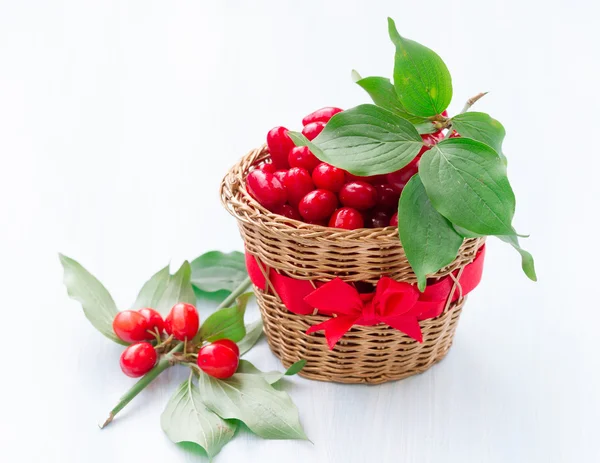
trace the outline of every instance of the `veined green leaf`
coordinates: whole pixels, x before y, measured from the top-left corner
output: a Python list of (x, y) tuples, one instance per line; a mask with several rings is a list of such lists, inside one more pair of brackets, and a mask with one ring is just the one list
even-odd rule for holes
[(396, 48), (394, 71), (394, 85), (400, 101), (405, 110), (410, 113), (419, 116), (427, 117), (441, 114), (448, 106), (452, 98), (452, 82), (450, 74), (443, 60), (434, 52), (428, 48), (418, 43), (400, 36), (392, 19), (388, 17), (389, 35)]
[(240, 355), (242, 355), (250, 350), (256, 343), (260, 339), (263, 334), (263, 324), (262, 319), (258, 319), (258, 320), (247, 325), (246, 326), (246, 335), (241, 341), (237, 343), (240, 351)]
[(285, 372), (274, 371), (268, 372), (263, 372), (257, 368), (249, 361), (241, 359), (236, 373), (241, 374), (256, 374), (262, 377), (270, 384), (274, 384), (285, 376), (291, 376), (296, 374), (307, 364), (305, 359), (300, 360), (291, 365)]
[(161, 416), (161, 427), (171, 441), (176, 443), (185, 442), (194, 442), (203, 448), (211, 460), (233, 437), (237, 426), (236, 422), (224, 420), (207, 408), (202, 401), (202, 394), (191, 377), (182, 383), (171, 398)]
[(420, 134), (426, 134), (435, 132), (437, 130), (432, 122), (426, 118), (409, 114), (401, 104), (395, 89), (389, 79), (382, 77), (368, 77), (361, 78), (355, 82), (364, 89), (368, 93), (375, 104), (407, 120), (412, 123)]
[(424, 291), (427, 281), (427, 275), (435, 272), (449, 264), (455, 259), (463, 239), (453, 228), (450, 222), (433, 207), (428, 197), (419, 175), (415, 174), (409, 181), (402, 192), (398, 210), (400, 239), (408, 260), (417, 276), (419, 290)]
[(169, 278), (169, 281), (163, 293), (154, 308), (156, 310), (164, 316), (166, 316), (173, 306), (178, 303), (182, 302), (196, 305), (196, 297), (190, 282), (191, 272), (191, 268), (189, 262), (185, 261), (177, 272)]
[(116, 336), (111, 325), (115, 316), (118, 312), (115, 302), (107, 290), (98, 280), (76, 261), (66, 256), (59, 254), (60, 261), (64, 270), (64, 281), (69, 297), (79, 302), (82, 307), (86, 317), (98, 331), (108, 338), (117, 343), (127, 345)]
[(316, 157), (325, 162), (346, 170), (355, 175), (365, 176), (389, 173), (400, 169), (414, 159), (423, 145), (420, 135), (411, 123), (387, 110), (374, 105), (366, 104), (344, 111), (333, 116), (319, 135), (311, 143), (300, 134), (289, 131), (289, 135), (298, 146), (308, 146)]
[(195, 340), (202, 340), (212, 342), (222, 339), (228, 339), (234, 342), (239, 342), (245, 337), (246, 333), (244, 322), (244, 316), (248, 298), (254, 295), (251, 291), (238, 297), (234, 306), (221, 309), (211, 314), (203, 323)]
[(235, 374), (226, 380), (220, 380), (209, 376), (201, 372), (199, 378), (199, 384), (202, 391), (202, 399), (206, 407), (224, 419), (236, 419), (242, 421), (254, 433), (261, 437), (271, 439), (307, 439), (299, 421), (298, 410), (287, 393), (275, 389), (259, 375), (253, 374)]
[(491, 147), (496, 151), (506, 165), (506, 159), (502, 152), (502, 143), (506, 133), (504, 128), (501, 123), (487, 114), (482, 112), (466, 112), (452, 117), (452, 128), (458, 132), (461, 136), (479, 141), (484, 143)]
[(537, 281), (537, 278), (533, 256), (528, 252), (521, 248), (517, 235), (506, 235), (504, 236), (498, 236), (499, 239), (503, 241), (512, 245), (514, 249), (518, 251), (521, 256), (522, 262), (522, 269), (525, 274), (529, 279), (533, 281)]
[(148, 307), (151, 308), (157, 307), (160, 300), (169, 283), (170, 277), (169, 266), (166, 266), (154, 275), (144, 284), (131, 308), (134, 310)]
[(210, 292), (215, 292), (221, 290), (226, 290), (230, 292), (237, 288), (240, 284), (247, 276), (244, 254), (236, 251), (229, 253), (224, 253), (217, 251), (212, 251), (204, 254), (193, 260), (191, 263), (192, 272), (191, 279), (192, 284), (201, 291)]
[(483, 143), (471, 139), (453, 138), (440, 142), (424, 153), (420, 161), (419, 173), (428, 196), (435, 209), (454, 224), (479, 234), (488, 235), (509, 235), (515, 233), (511, 223), (515, 208), (515, 197), (506, 175), (506, 168), (495, 151)]

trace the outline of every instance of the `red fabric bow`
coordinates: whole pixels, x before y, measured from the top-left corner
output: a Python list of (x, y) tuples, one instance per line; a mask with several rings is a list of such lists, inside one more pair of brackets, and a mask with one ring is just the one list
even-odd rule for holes
[[(250, 254), (246, 252), (246, 265), (253, 284), (262, 290), (269, 292), (272, 288), (290, 312), (303, 315), (312, 314), (317, 307), (319, 314), (332, 316), (334, 318), (308, 328), (308, 334), (324, 329), (328, 345), (332, 349), (342, 336), (354, 325), (363, 325), (367, 326), (384, 323), (401, 331), (421, 343), (422, 337), (419, 321), (434, 318), (441, 315), (450, 297), (453, 302), (466, 295), (478, 285), (481, 279), (485, 252), (485, 246), (481, 246), (473, 262), (464, 267), (461, 274), (457, 271), (428, 286), (423, 293), (419, 292), (415, 285), (395, 281), (387, 277), (381, 277), (374, 294), (361, 294), (351, 285), (337, 278), (326, 283), (295, 279), (281, 274), (267, 267)], [(458, 288), (452, 292), (457, 277), (459, 283)]]
[(383, 277), (378, 283), (374, 294), (362, 295), (352, 286), (338, 278), (334, 279), (320, 287), (304, 298), (305, 303), (318, 309), (320, 313), (328, 315), (336, 315), (334, 318), (313, 326), (307, 330), (307, 335), (324, 329), (328, 345), (332, 349), (342, 336), (355, 324), (366, 326), (384, 323), (403, 332), (418, 341), (422, 343), (422, 335), (418, 319), (422, 313), (437, 309), (445, 301), (419, 301), (419, 290), (414, 286), (404, 282), (397, 282), (387, 277)]

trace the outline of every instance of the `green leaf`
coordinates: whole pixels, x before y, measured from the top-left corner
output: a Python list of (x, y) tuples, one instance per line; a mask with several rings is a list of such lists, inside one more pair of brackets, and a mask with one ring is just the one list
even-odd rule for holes
[(237, 423), (224, 420), (207, 408), (202, 401), (201, 393), (198, 387), (192, 380), (191, 374), (190, 378), (182, 383), (171, 398), (161, 416), (161, 427), (173, 443), (192, 442), (197, 444), (203, 448), (211, 459), (232, 439), (237, 427)]
[(389, 79), (382, 77), (368, 77), (355, 80), (357, 84), (367, 91), (373, 101), (376, 105), (389, 111), (411, 122), (417, 129), (420, 134), (426, 134), (435, 132), (437, 130), (431, 121), (426, 118), (412, 115), (407, 112), (400, 102), (395, 89)]
[(325, 162), (346, 170), (355, 175), (365, 176), (389, 173), (400, 169), (414, 159), (423, 145), (423, 141), (414, 126), (406, 120), (378, 106), (367, 104), (344, 111), (333, 116), (319, 135), (311, 143), (298, 133), (290, 132), (290, 137), (298, 146), (308, 146), (316, 157)]
[(515, 197), (506, 175), (506, 168), (496, 152), (486, 144), (470, 139), (454, 138), (441, 141), (424, 153), (420, 161), (419, 173), (427, 194), (436, 210), (453, 223), (476, 233), (486, 235), (504, 235), (515, 234), (511, 222), (515, 208)]
[(64, 281), (69, 297), (77, 301), (81, 304), (86, 318), (91, 322), (93, 326), (105, 336), (115, 342), (123, 345), (127, 345), (116, 336), (113, 330), (112, 325), (113, 320), (118, 311), (115, 302), (104, 286), (82, 266), (74, 260), (59, 253), (59, 258), (64, 270)]
[(131, 308), (134, 310), (148, 307), (153, 308), (157, 306), (168, 285), (170, 279), (169, 266), (166, 266), (154, 275), (144, 284)]
[(452, 82), (450, 74), (443, 60), (434, 52), (428, 48), (418, 43), (400, 36), (392, 19), (388, 17), (389, 35), (396, 48), (394, 71), (394, 85), (400, 101), (405, 110), (412, 114), (425, 117), (434, 116), (442, 113), (448, 106), (452, 98)]
[(200, 256), (191, 262), (192, 273), (191, 280), (192, 284), (201, 291), (210, 292), (214, 292), (222, 290), (226, 290), (230, 292), (237, 288), (240, 284), (247, 276), (244, 254), (236, 251), (229, 253), (224, 253), (217, 251), (211, 251)]
[(261, 318), (256, 321), (251, 323), (246, 326), (246, 335), (241, 341), (237, 343), (240, 351), (240, 355), (242, 355), (250, 350), (256, 343), (260, 339), (263, 334), (263, 322)]
[(268, 384), (273, 384), (280, 380), (284, 375), (284, 373), (277, 371), (263, 372), (256, 367), (250, 362), (244, 359), (240, 359), (238, 368), (235, 374), (253, 374), (261, 376)]
[(257, 368), (249, 361), (241, 359), (236, 373), (242, 374), (256, 374), (262, 376), (269, 384), (273, 384), (280, 380), (284, 376), (291, 376), (296, 374), (307, 364), (305, 359), (300, 360), (291, 365), (284, 373), (277, 371), (267, 372), (263, 372)]
[(192, 286), (190, 282), (191, 272), (191, 268), (189, 262), (185, 261), (177, 272), (169, 278), (169, 281), (163, 293), (154, 308), (164, 316), (166, 316), (173, 306), (179, 302), (183, 302), (196, 305), (196, 297)]
[(275, 389), (261, 376), (254, 374), (236, 374), (225, 380), (219, 380), (200, 372), (199, 380), (203, 401), (208, 408), (224, 419), (236, 419), (242, 421), (254, 433), (261, 437), (271, 439), (307, 439), (299, 421), (298, 410), (287, 393)]
[(307, 362), (306, 359), (301, 359), (290, 366), (285, 373), (286, 376), (290, 376), (294, 375), (298, 373), (303, 369)]
[(518, 239), (517, 235), (507, 235), (503, 236), (498, 236), (499, 239), (503, 241), (512, 245), (514, 249), (518, 251), (521, 256), (522, 260), (522, 269), (526, 276), (531, 280), (535, 282), (537, 279), (534, 262), (533, 256), (528, 252), (521, 248)]
[(483, 237), (486, 235), (477, 234), (455, 224), (451, 224), (456, 231), (460, 235), (465, 238), (476, 238)]
[(221, 309), (211, 314), (203, 323), (198, 334), (194, 340), (197, 341), (202, 340), (212, 342), (221, 339), (229, 339), (235, 342), (241, 341), (246, 336), (246, 331), (244, 323), (244, 316), (248, 298), (254, 295), (250, 292), (244, 294), (237, 298), (236, 303), (233, 307)]
[(506, 133), (504, 128), (500, 122), (494, 119), (487, 114), (480, 112), (466, 112), (452, 117), (452, 126), (461, 136), (473, 139), (484, 143), (493, 148), (499, 155), (506, 165), (506, 159), (502, 152), (502, 143)]
[(424, 291), (427, 281), (427, 275), (435, 272), (449, 264), (456, 258), (459, 249), (464, 239), (455, 231), (450, 222), (433, 207), (428, 197), (419, 175), (415, 174), (409, 181), (403, 190), (400, 198), (398, 211), (400, 239), (407, 257), (417, 277), (419, 290)]

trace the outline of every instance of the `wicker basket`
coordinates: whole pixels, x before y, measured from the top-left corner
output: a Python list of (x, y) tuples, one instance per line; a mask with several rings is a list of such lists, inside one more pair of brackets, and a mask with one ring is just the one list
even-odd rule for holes
[[(245, 177), (253, 167), (268, 157), (268, 149), (264, 146), (249, 153), (228, 172), (221, 185), (221, 198), (224, 205), (237, 220), (247, 251), (267, 266), (284, 275), (302, 280), (327, 281), (337, 277), (350, 282), (362, 281), (376, 284), (382, 275), (413, 284), (416, 278), (407, 260), (394, 227), (374, 229), (343, 230), (307, 224), (269, 212), (254, 200), (245, 189)], [(423, 342), (419, 343), (401, 332), (384, 324), (372, 326), (355, 326), (341, 339), (333, 350), (329, 349), (323, 334), (304, 334), (310, 326), (325, 321), (326, 317), (319, 315), (298, 315), (288, 311), (276, 294), (266, 292), (254, 287), (264, 324), (265, 333), (271, 349), (287, 367), (299, 359), (306, 359), (307, 363), (300, 375), (313, 379), (346, 383), (380, 383), (404, 378), (424, 371), (444, 357), (450, 348), (465, 298), (449, 303), (439, 317), (420, 322), (423, 334)], [(473, 261), (479, 248), (483, 243), (483, 239), (467, 239), (463, 244), (455, 261), (430, 277), (440, 278), (462, 268)], [(456, 283), (452, 291), (460, 290)]]

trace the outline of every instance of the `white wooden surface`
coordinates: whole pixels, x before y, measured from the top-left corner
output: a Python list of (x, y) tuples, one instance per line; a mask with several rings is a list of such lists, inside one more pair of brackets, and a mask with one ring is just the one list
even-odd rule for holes
[[(599, 390), (597, 269), (598, 181), (597, 117), (599, 81), (597, 3), (592, 1), (386, 1), (222, 2), (87, 1), (21, 2), (1, 0), (0, 11), (0, 234), (3, 367), (0, 374), (0, 462), (204, 461), (192, 450), (171, 444), (160, 429), (159, 416), (170, 393), (186, 372), (171, 370), (147, 390), (104, 432), (95, 427), (132, 381), (119, 373), (119, 348), (95, 333), (62, 286), (57, 251), (75, 257), (97, 275), (123, 306), (130, 303), (144, 280), (171, 259), (175, 266), (210, 249), (242, 249), (234, 220), (222, 209), (216, 192), (220, 179), (239, 156), (263, 142), (267, 129), (280, 124), (297, 128), (304, 114), (323, 105), (351, 106), (367, 100), (348, 75), (353, 67), (365, 75), (391, 75), (393, 53), (386, 34), (386, 15), (394, 16), (402, 33), (435, 48), (450, 66), (455, 86), (454, 112), (475, 92), (491, 91), (476, 107), (502, 120), (508, 131), (505, 149), (510, 161), (510, 175), (518, 197), (517, 228), (532, 235), (526, 246), (536, 255), (540, 282), (532, 285), (520, 272), (517, 255), (491, 239), (484, 282), (469, 300), (459, 326), (456, 343), (445, 361), (419, 377), (375, 387), (334, 385), (294, 378), (287, 388), (300, 408), (302, 421), (313, 442), (261, 441), (244, 432), (225, 448), (215, 461), (422, 462), (599, 462)], [(263, 341), (248, 357), (265, 370), (280, 366)]]

